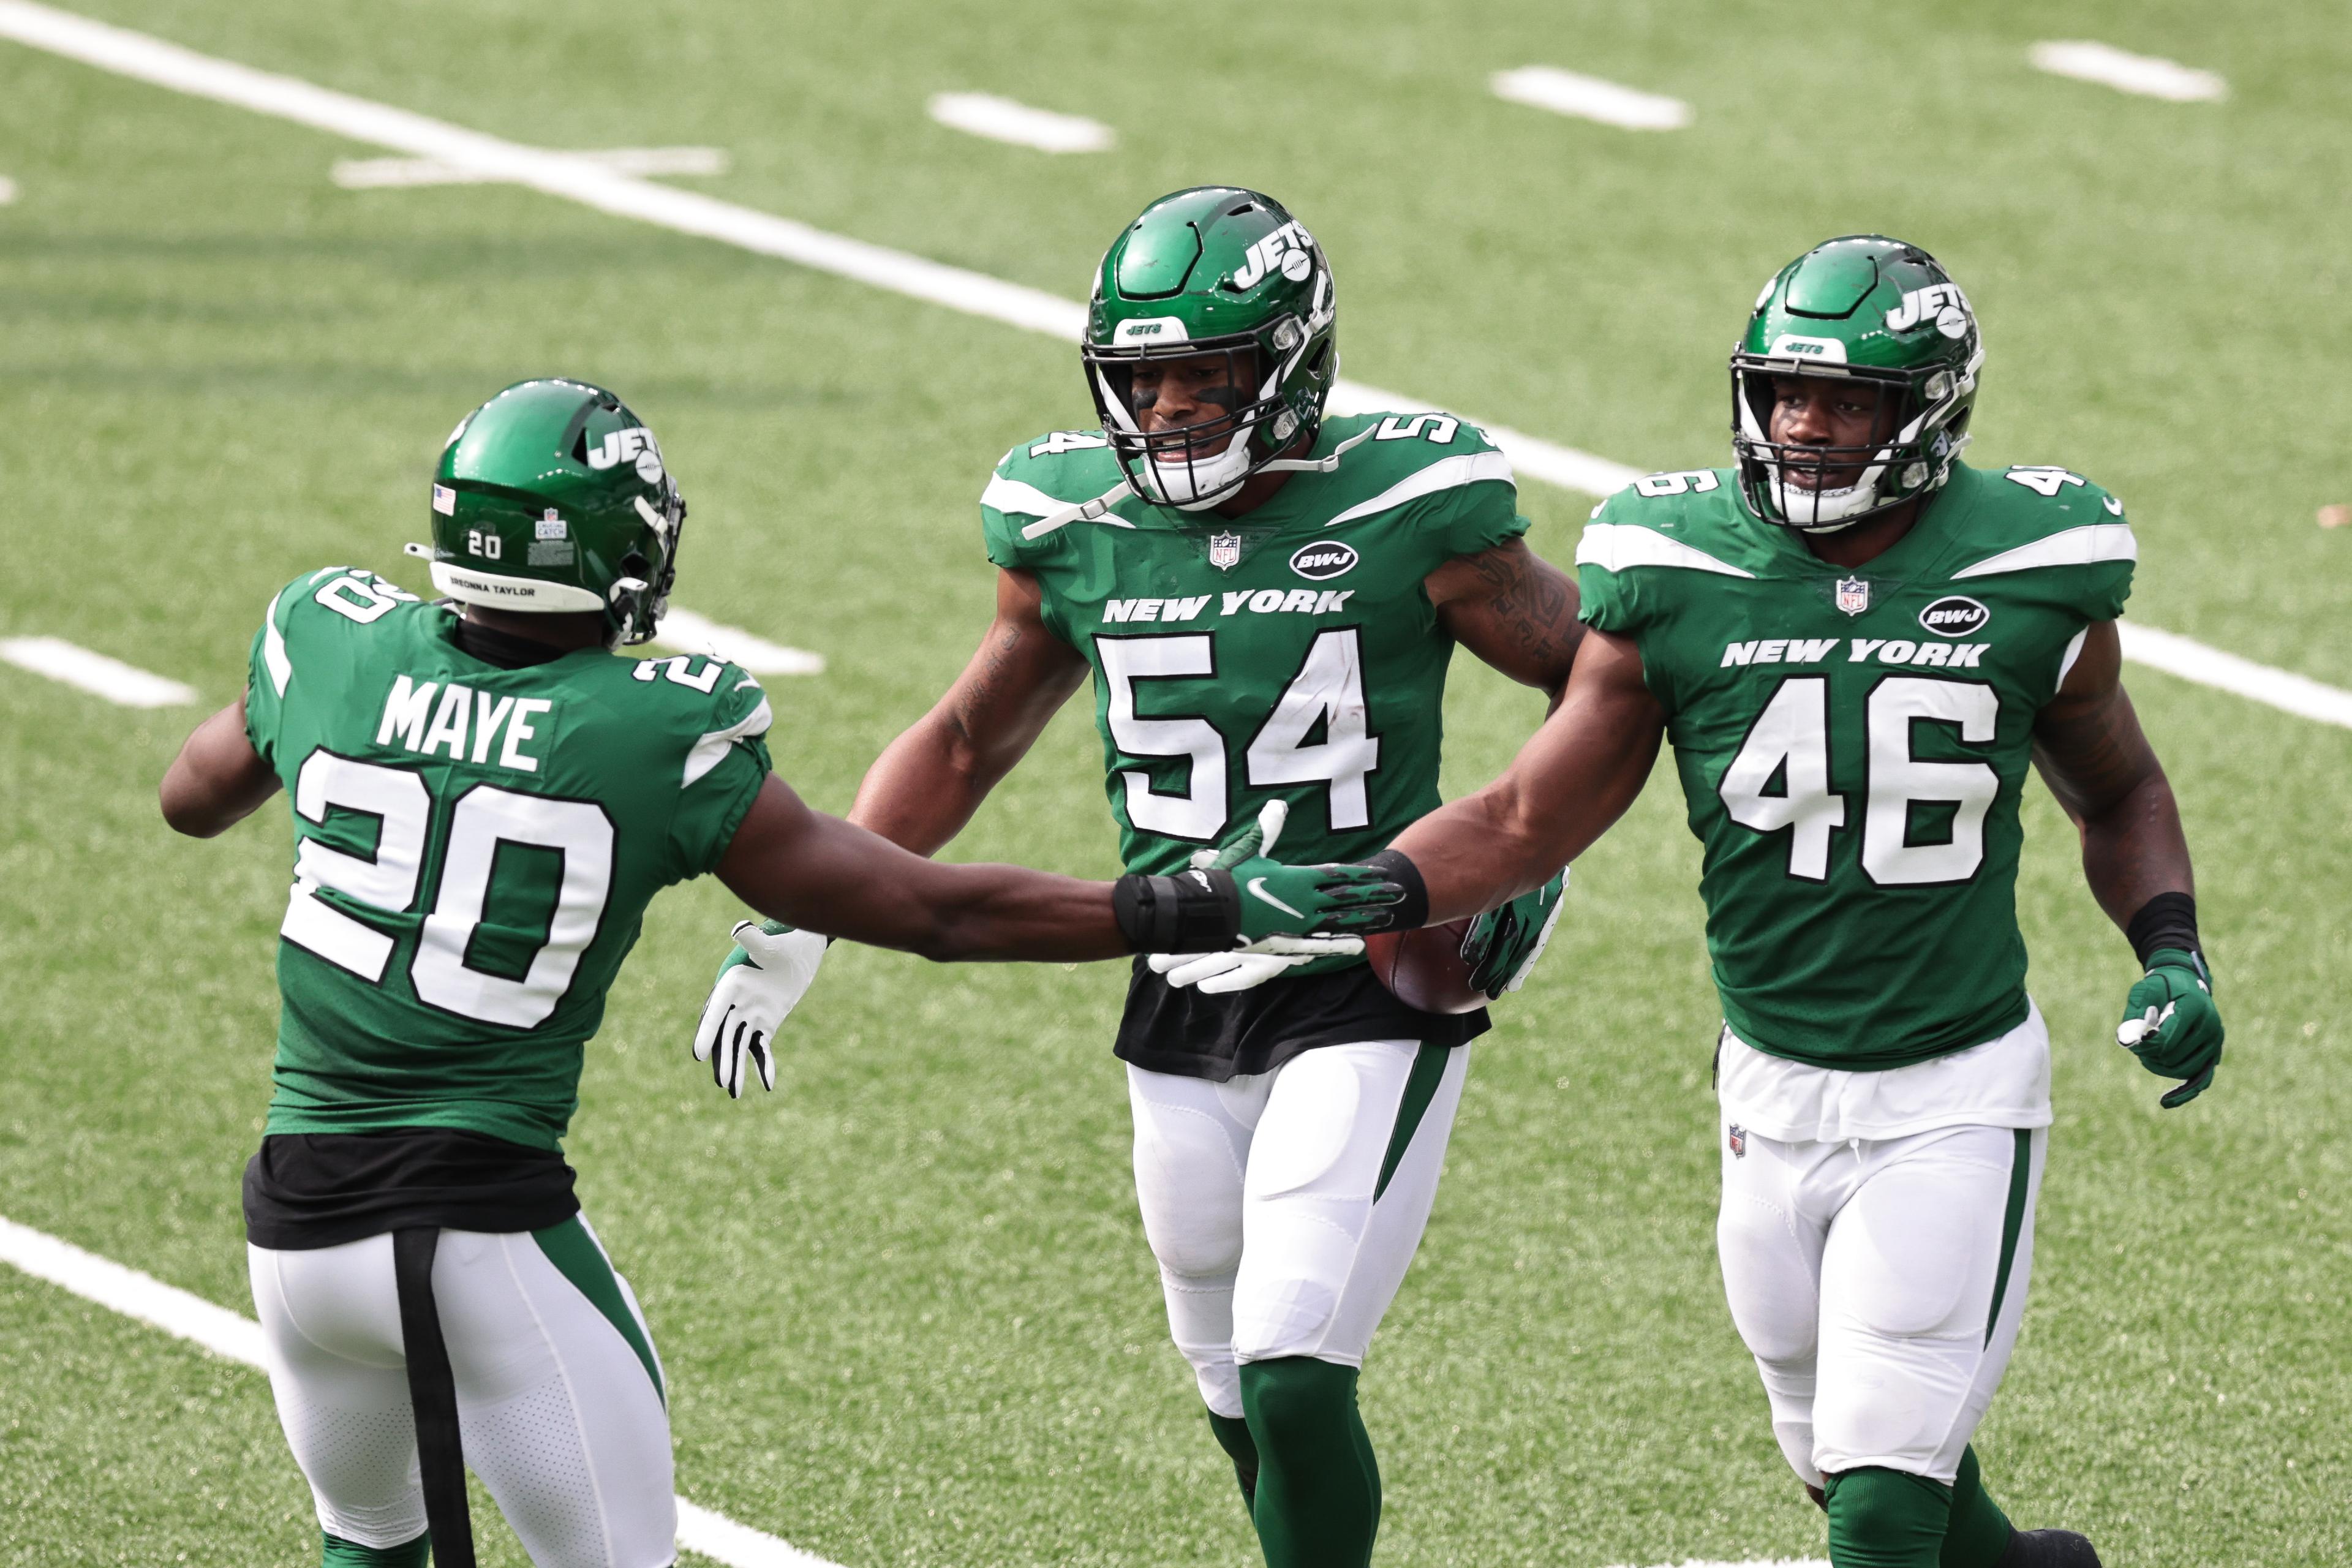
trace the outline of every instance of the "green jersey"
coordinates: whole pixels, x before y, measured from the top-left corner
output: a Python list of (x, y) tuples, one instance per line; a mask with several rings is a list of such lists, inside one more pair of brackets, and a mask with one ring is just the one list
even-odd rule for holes
[(1325, 421), (1312, 457), (1340, 457), (1330, 472), (1297, 471), (1267, 502), (1237, 519), (1160, 508), (1125, 493), (1098, 519), (1040, 526), (1120, 485), (1121, 470), (1099, 431), (1055, 433), (1013, 447), (981, 499), (989, 559), (1036, 577), (1045, 624), (1091, 664), (1109, 801), (1129, 870), (1169, 875), (1278, 797), (1291, 807), (1279, 852), (1289, 861), (1351, 860), (1376, 851), (1438, 802), (1443, 687), (1453, 646), (1423, 589), (1423, 578), (1449, 559), (1491, 548), (1524, 533), (1508, 461), (1475, 427), (1447, 415), (1366, 415)]
[(1748, 516), (1730, 469), (1649, 476), (1598, 508), (1577, 552), (1585, 621), (1638, 644), (1647, 685), (1664, 706), (1692, 830), (1701, 843), (1710, 954), (1727, 1022), (1739, 1039), (1773, 1055), (1834, 1068), (1896, 1068), (1995, 1038), (2026, 1017), (2026, 955), (2013, 901), (2021, 837), (2018, 815), (2037, 712), (2051, 700), (2090, 623), (2116, 618), (2128, 594), (2137, 546), (2119, 501), (2079, 476), (2047, 467), (1979, 472), (1958, 464), (1910, 532), (1857, 570), (1821, 563), (1796, 533)]
[(294, 881), (281, 931), (278, 967), (282, 1003), (268, 1133), (347, 1133), (401, 1128), (455, 1128), (545, 1150), (557, 1150), (574, 1108), (583, 1052), (654, 893), (715, 867), (767, 774), (768, 702), (751, 677), (716, 658), (622, 659), (596, 648), (512, 668), (461, 647), (453, 605), (425, 603), (366, 571), (330, 567), (299, 579), (278, 594), (253, 646), (246, 710), (249, 740), (285, 785), (294, 819)]

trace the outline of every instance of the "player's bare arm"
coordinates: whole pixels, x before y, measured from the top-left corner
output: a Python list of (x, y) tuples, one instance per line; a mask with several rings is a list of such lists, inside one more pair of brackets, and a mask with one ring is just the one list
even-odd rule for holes
[(1428, 897), (1428, 923), (1442, 923), (1477, 913), (1536, 888), (1590, 847), (1631, 805), (1647, 780), (1664, 735), (1664, 714), (1643, 681), (1639, 653), (1627, 638), (1590, 631), (1558, 708), (1502, 774), (1486, 786), (1417, 820), (1397, 837), (1391, 848), (1417, 868)]
[(1088, 667), (1083, 658), (1045, 626), (1040, 613), (1040, 590), (1034, 576), (1024, 571), (999, 569), (994, 618), (967, 668), (935, 706), (887, 748), (867, 771), (848, 816), (849, 821), (919, 855), (931, 855), (959, 833), (993, 786), (1024, 757), (1058, 709), (1084, 681)]
[(164, 775), (159, 792), (163, 816), (176, 832), (205, 839), (219, 835), (265, 804), (281, 786), (278, 776), (255, 752), (247, 733), (245, 700), (241, 697), (202, 721), (189, 736)]
[(2194, 894), (2190, 858), (2173, 792), (2120, 679), (2120, 639), (2114, 621), (2088, 626), (2082, 650), (2053, 700), (2036, 717), (2033, 756), (2038, 771), (2081, 832), (2085, 878), (2104, 910), (2121, 927), (2160, 893)]
[(2113, 620), (2089, 626), (2081, 650), (2053, 700), (2036, 716), (2033, 755), (2036, 767), (2080, 832), (2085, 879), (2105, 912), (2122, 929), (2147, 973), (2130, 992), (2117, 1037), (2152, 1073), (2183, 1080), (2159, 1100), (2167, 1110), (2182, 1106), (2210, 1085), (2222, 1052), (2224, 1034), (2198, 931), (2191, 862), (2176, 798), (2120, 680), (2120, 638)]
[(1577, 649), (1585, 629), (1578, 618), (1579, 591), (1569, 575), (1528, 549), (1523, 540), (1516, 540), (1449, 561), (1429, 575), (1423, 585), (1446, 631), (1486, 663), (1519, 682), (1545, 691), (1555, 711), (1565, 693)]
[(943, 864), (908, 850), (862, 827), (810, 809), (782, 780), (771, 774), (738, 831), (715, 873), (733, 892), (764, 914), (805, 930), (919, 953), (933, 960), (1011, 959), (1076, 962), (1120, 956), (1131, 951), (1115, 920), (1111, 886), (1007, 866)]

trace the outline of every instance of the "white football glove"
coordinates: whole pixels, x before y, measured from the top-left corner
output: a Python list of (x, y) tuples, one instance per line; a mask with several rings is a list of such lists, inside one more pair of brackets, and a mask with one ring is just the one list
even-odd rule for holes
[(772, 1092), (774, 1073), (772, 1041), (784, 1021), (813, 984), (829, 941), (824, 936), (769, 922), (738, 922), (732, 933), (738, 945), (722, 964), (701, 1015), (692, 1047), (693, 1059), (710, 1062), (714, 1083), (739, 1100), (746, 1086), (744, 1064), (748, 1056), (765, 1089)]
[[(1202, 994), (1224, 994), (1252, 989), (1294, 967), (1330, 954), (1354, 954), (1364, 950), (1360, 937), (1270, 937), (1224, 952), (1195, 954), (1151, 954), (1147, 964), (1174, 987), (1196, 986)], [(1287, 803), (1272, 799), (1260, 809), (1255, 840), (1237, 840), (1225, 850), (1205, 848), (1195, 851), (1189, 861), (1192, 869), (1229, 868), (1220, 859), (1236, 862), (1254, 855), (1269, 857), (1286, 820)]]

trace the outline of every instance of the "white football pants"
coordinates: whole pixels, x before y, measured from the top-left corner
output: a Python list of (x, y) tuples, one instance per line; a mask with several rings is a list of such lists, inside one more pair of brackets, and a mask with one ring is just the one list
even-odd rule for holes
[[(675, 1503), (669, 1429), (650, 1335), (625, 1281), (613, 1270), (583, 1217), (546, 1233), (493, 1234), (443, 1230), (433, 1266), (433, 1288), (454, 1377), (464, 1453), (538, 1568), (656, 1568), (675, 1562)], [(250, 1277), (281, 1423), (327, 1532), (366, 1546), (392, 1547), (424, 1534), (426, 1525), (394, 1278), (393, 1237), (387, 1233), (334, 1247), (281, 1251), (248, 1247)], [(625, 1310), (635, 1331), (633, 1339), (607, 1310)]]
[(1718, 1250), (1730, 1310), (1768, 1390), (1775, 1434), (1790, 1466), (1808, 1485), (1820, 1486), (1822, 1474), (1874, 1466), (1948, 1483), (2006, 1369), (2021, 1320), (2032, 1260), (2034, 1215), (2048, 1131), (1962, 1124), (1886, 1140), (1788, 1142), (1726, 1126)]
[(1393, 1040), (1313, 1047), (1269, 1072), (1217, 1082), (1129, 1068), (1136, 1179), (1144, 1232), (1160, 1266), (1172, 1339), (1194, 1371), (1202, 1399), (1218, 1415), (1242, 1417), (1239, 1363), (1303, 1356), (1358, 1367), (1402, 1279), (1427, 1223), (1467, 1067), (1468, 1051)]

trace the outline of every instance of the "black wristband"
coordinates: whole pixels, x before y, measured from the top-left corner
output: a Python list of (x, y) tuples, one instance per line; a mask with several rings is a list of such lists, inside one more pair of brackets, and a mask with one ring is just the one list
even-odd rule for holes
[(2144, 969), (2152, 952), (2168, 948), (2181, 950), (2201, 956), (2193, 894), (2170, 890), (2152, 897), (2129, 920), (2124, 932)]
[(1128, 874), (1113, 883), (1114, 915), (1120, 931), (1136, 952), (1215, 952), (1234, 946), (1240, 931), (1239, 893), (1229, 873), (1189, 871), (1174, 878)]
[(1413, 930), (1428, 923), (1429, 901), (1425, 883), (1417, 868), (1410, 858), (1391, 847), (1367, 858), (1362, 864), (1379, 870), (1386, 879), (1398, 884), (1403, 894), (1395, 904), (1379, 911), (1387, 918), (1379, 925), (1364, 928), (1368, 930)]

